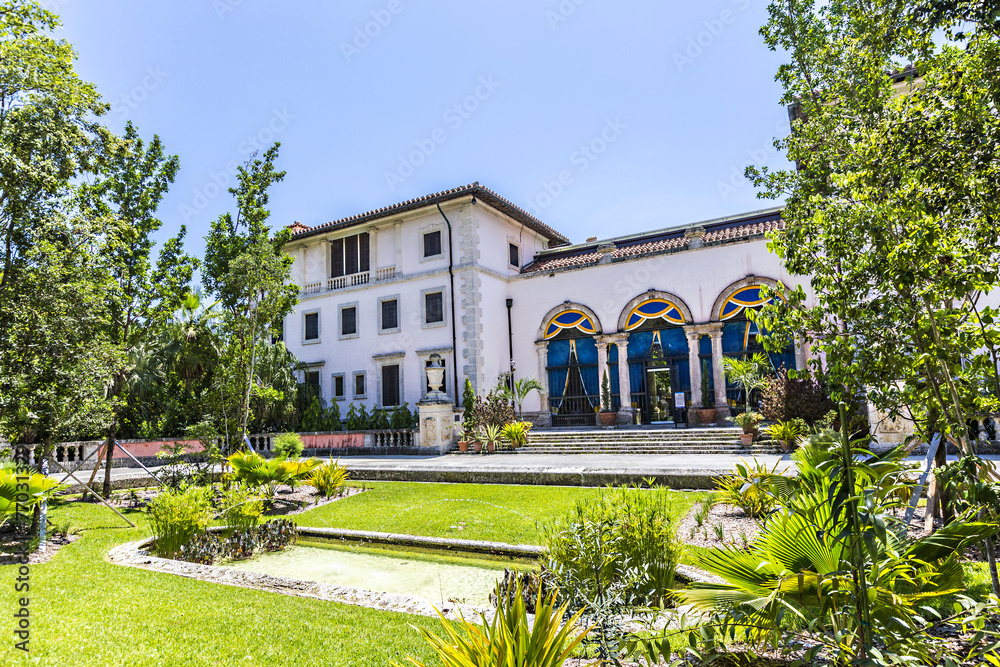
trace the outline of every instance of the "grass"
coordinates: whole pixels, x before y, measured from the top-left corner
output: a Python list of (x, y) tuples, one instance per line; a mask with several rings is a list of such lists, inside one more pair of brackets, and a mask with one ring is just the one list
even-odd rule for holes
[[(424, 661), (435, 660), (427, 643), (411, 625), (439, 631), (438, 620), (209, 583), (106, 563), (104, 553), (117, 544), (150, 536), (145, 512), (122, 510), (140, 526), (132, 530), (101, 504), (55, 503), (49, 514), (56, 525), (68, 522), (82, 530), (82, 538), (60, 550), (48, 564), (30, 566), (30, 655), (14, 649), (12, 612), (17, 608), (15, 590), (16, 566), (0, 566), (0, 609), (4, 610), (0, 665), (73, 665), (77, 667), (301, 665), (385, 665), (411, 654)], [(540, 535), (534, 522), (565, 513), (576, 500), (598, 492), (594, 489), (381, 483), (369, 491), (295, 517), (302, 525), (329, 526), (537, 544)], [(701, 494), (679, 494), (678, 512), (687, 512)], [(463, 532), (450, 529), (460, 521), (466, 522)]]
[[(300, 525), (314, 527), (331, 527), (524, 544), (540, 544), (542, 536), (537, 524), (563, 517), (577, 501), (597, 495), (600, 489), (570, 487), (451, 484), (396, 483), (375, 483), (370, 490), (301, 514), (296, 518)], [(683, 517), (704, 494), (677, 492), (675, 497), (679, 517)]]

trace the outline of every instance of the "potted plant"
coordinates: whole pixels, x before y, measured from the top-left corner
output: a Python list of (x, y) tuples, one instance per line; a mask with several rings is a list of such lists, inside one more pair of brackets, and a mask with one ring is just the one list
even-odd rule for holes
[(501, 441), (502, 437), (502, 427), (495, 424), (486, 424), (483, 430), (483, 433), (488, 453), (494, 453), (497, 448), (497, 443)]
[(755, 433), (754, 432), (758, 424), (763, 420), (763, 416), (759, 413), (750, 411), (734, 416), (733, 421), (744, 431), (740, 436), (741, 444), (746, 447), (750, 446), (753, 441)]
[(699, 418), (700, 425), (714, 424), (716, 420), (716, 414), (714, 397), (710, 391), (707, 373), (703, 373), (701, 379), (701, 407), (697, 410)]
[(512, 449), (523, 446), (527, 441), (527, 434), (530, 427), (530, 422), (517, 421), (506, 424), (502, 429), (502, 437), (508, 443)]
[(722, 362), (725, 373), (729, 381), (739, 385), (743, 389), (745, 400), (745, 412), (750, 413), (750, 397), (753, 390), (761, 388), (766, 384), (769, 367), (769, 359), (762, 353), (758, 352), (747, 358), (729, 357), (723, 358)]
[(601, 387), (601, 408), (598, 414), (599, 425), (609, 427), (614, 425), (617, 414), (612, 408), (611, 391), (609, 377), (606, 369), (603, 375)]
[(777, 440), (783, 452), (790, 452), (796, 446), (803, 433), (802, 427), (798, 420), (791, 420), (787, 421), (779, 421), (765, 429), (772, 439)]

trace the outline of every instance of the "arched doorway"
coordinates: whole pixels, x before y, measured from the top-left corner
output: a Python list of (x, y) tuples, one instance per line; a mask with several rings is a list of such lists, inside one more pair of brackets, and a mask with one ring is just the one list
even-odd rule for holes
[(551, 318), (544, 327), (543, 339), (547, 341), (547, 368), (549, 395), (549, 405), (553, 426), (594, 425), (597, 411), (600, 406), (600, 379), (598, 375), (598, 351), (594, 336), (599, 333), (594, 316), (578, 308), (567, 308)]
[(683, 394), (682, 404), (686, 405), (691, 395), (688, 343), (683, 327), (687, 320), (685, 309), (674, 299), (656, 295), (633, 300), (623, 315), (622, 329), (629, 334), (627, 347), (632, 408), (638, 411), (641, 422), (645, 424), (665, 424), (686, 421), (686, 407), (678, 407), (677, 395)]
[[(728, 289), (719, 300), (717, 315), (722, 324), (722, 352), (724, 357), (746, 358), (759, 352), (765, 355), (773, 372), (781, 368), (792, 370), (796, 368), (794, 345), (790, 340), (781, 352), (769, 352), (764, 348), (763, 340), (767, 335), (767, 331), (760, 328), (746, 316), (748, 311), (756, 310), (773, 301), (763, 296), (761, 291), (766, 283), (756, 282), (752, 284), (737, 285)], [(727, 381), (727, 402), (734, 413), (742, 412), (746, 403), (742, 388)], [(760, 396), (758, 390), (750, 394), (750, 407), (759, 406)]]

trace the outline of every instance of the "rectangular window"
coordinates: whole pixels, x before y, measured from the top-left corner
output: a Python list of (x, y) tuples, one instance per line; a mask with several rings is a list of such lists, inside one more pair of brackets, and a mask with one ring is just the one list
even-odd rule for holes
[(390, 300), (381, 301), (381, 329), (386, 330), (399, 329), (398, 312), (398, 301), (394, 299)]
[(320, 372), (318, 371), (305, 371), (304, 376), (304, 384), (308, 386), (314, 392), (313, 396), (321, 396), (320, 383)]
[(345, 380), (343, 374), (333, 375), (333, 396), (337, 399), (341, 399), (345, 397)]
[(382, 382), (382, 407), (390, 407), (400, 405), (400, 367), (396, 364), (382, 366), (381, 370)]
[(425, 294), (425, 321), (427, 324), (440, 323), (444, 322), (443, 303), (443, 292), (433, 292)]
[(511, 242), (509, 245), (509, 264), (514, 267), (520, 268), (519, 247)]
[(341, 336), (356, 335), (357, 333), (357, 311), (356, 307), (353, 306), (349, 307), (341, 308)]
[(366, 376), (362, 371), (354, 374), (354, 398), (362, 398), (366, 397)]
[(304, 339), (307, 341), (319, 340), (319, 313), (309, 313), (305, 315), (305, 332)]
[(331, 241), (331, 277), (335, 278), (368, 271), (370, 267), (370, 236), (368, 232), (359, 234)]
[(441, 237), (441, 233), (440, 229), (435, 231), (426, 233), (423, 237), (423, 257), (426, 258), (437, 256), (442, 254)]

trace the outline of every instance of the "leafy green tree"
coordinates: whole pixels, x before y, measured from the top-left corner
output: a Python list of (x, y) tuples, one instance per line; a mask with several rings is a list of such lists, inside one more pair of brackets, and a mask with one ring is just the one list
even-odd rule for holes
[(245, 437), (251, 410), (251, 398), (256, 385), (254, 375), (258, 345), (268, 342), (284, 316), (291, 312), (297, 301), (298, 288), (290, 281), (290, 270), (293, 260), (282, 250), (291, 233), (285, 228), (272, 235), (267, 223), (270, 213), (267, 207), (270, 187), (284, 179), (285, 172), (275, 170), (274, 165), (280, 144), (276, 143), (259, 158), (255, 157), (239, 168), (236, 187), (228, 189), (236, 198), (237, 209), (235, 217), (227, 212), (214, 221), (206, 240), (206, 254), (202, 275), (206, 289), (219, 299), (224, 315), (227, 351), (224, 357), (231, 386), (238, 389), (238, 393), (229, 392), (225, 401), (238, 400), (235, 410), (226, 410), (235, 415), (234, 424), (238, 443)]
[(93, 85), (80, 79), (74, 69), (76, 53), (70, 44), (50, 36), (60, 25), (58, 17), (33, 0), (8, 0), (0, 3), (0, 300), (20, 298), (14, 293), (25, 290), (23, 279), (28, 252), (48, 234), (41, 222), (51, 215), (52, 208), (66, 193), (71, 181), (93, 165), (92, 145), (96, 136), (103, 133), (96, 119), (108, 110)]
[(155, 212), (179, 169), (178, 156), (166, 156), (160, 138), (155, 136), (147, 147), (130, 121), (123, 137), (107, 137), (102, 147), (95, 182), (81, 186), (85, 209), (90, 216), (107, 221), (100, 256), (112, 281), (106, 299), (110, 320), (109, 337), (121, 352), (122, 363), (112, 369), (109, 396), (112, 407), (112, 419), (109, 429), (103, 494), (110, 494), (112, 455), (123, 405), (131, 398), (127, 392), (141, 370), (138, 352), (183, 303), (197, 261), (182, 251), (185, 227), (162, 247), (155, 269), (152, 264), (153, 235), (162, 225)]
[[(770, 346), (797, 332), (818, 352), (834, 385), (844, 386), (844, 400), (862, 393), (880, 410), (912, 419), (925, 436), (939, 431), (954, 437), (967, 452), (975, 447), (966, 429), (968, 417), (997, 409), (1000, 392), (998, 361), (1000, 311), (984, 303), (984, 296), (1000, 287), (1000, 255), (996, 242), (996, 221), (1000, 212), (1000, 116), (996, 111), (1000, 90), (1000, 55), (994, 3), (946, 2), (927, 3), (796, 0), (770, 4), (770, 21), (761, 31), (769, 47), (789, 54), (776, 77), (785, 90), (782, 101), (795, 109), (792, 135), (775, 143), (798, 168), (784, 171), (747, 170), (766, 198), (786, 197), (785, 230), (774, 233), (769, 244), (793, 275), (808, 275), (815, 300), (809, 301), (802, 286), (784, 290), (788, 301), (765, 308), (754, 318), (773, 335)], [(985, 541), (988, 558), (994, 564), (992, 540)]]

